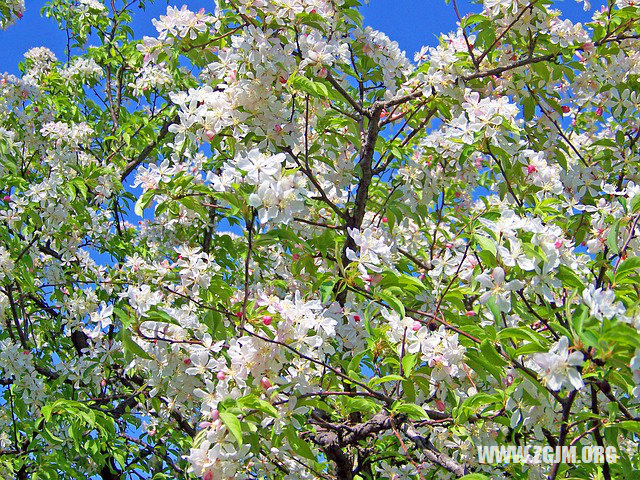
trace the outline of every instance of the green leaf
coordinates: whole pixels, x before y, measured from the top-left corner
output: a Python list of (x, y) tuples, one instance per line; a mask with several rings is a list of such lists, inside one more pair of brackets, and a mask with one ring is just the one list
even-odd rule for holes
[(348, 365), (347, 372), (360, 372), (360, 368), (362, 360), (366, 354), (366, 351), (358, 354), (353, 357), (350, 361)]
[(507, 363), (497, 352), (495, 348), (492, 343), (485, 339), (480, 346), (480, 350), (483, 354), (485, 359), (494, 365), (501, 367), (507, 365)]
[(392, 409), (394, 412), (407, 414), (410, 418), (417, 419), (424, 419), (428, 418), (428, 414), (423, 408), (418, 405), (411, 403), (400, 403), (395, 405), (394, 405)]
[(622, 428), (626, 430), (631, 431), (635, 433), (640, 434), (640, 422), (632, 420), (626, 420), (628, 421), (623, 421), (615, 424), (616, 427)]
[(119, 333), (120, 339), (122, 342), (124, 349), (130, 353), (136, 356), (144, 358), (148, 360), (152, 360), (152, 357), (135, 342), (132, 338), (128, 330), (123, 329)]
[(381, 407), (372, 400), (367, 398), (357, 397), (346, 397), (346, 396), (342, 399), (342, 403), (346, 409), (347, 413), (358, 412), (362, 412), (374, 414), (378, 413), (380, 411)]
[(226, 411), (220, 413), (220, 418), (227, 428), (233, 435), (238, 445), (242, 445), (242, 431), (241, 424), (237, 417), (233, 413)]
[(512, 339), (528, 340), (534, 342), (538, 343), (544, 340), (544, 337), (531, 330), (527, 327), (509, 327), (501, 330), (497, 335), (497, 340), (503, 340), (507, 338)]
[(387, 290), (382, 292), (378, 292), (378, 296), (397, 313), (404, 319), (406, 313), (404, 305), (401, 300), (392, 294)]
[(322, 83), (314, 81), (304, 76), (295, 75), (290, 78), (289, 82), (294, 89), (300, 90), (309, 94), (315, 97), (325, 98), (329, 96), (329, 91), (327, 87)]
[(620, 221), (618, 219), (611, 228), (607, 236), (606, 244), (609, 248), (611, 253), (616, 254), (619, 252), (618, 246), (618, 242), (620, 225)]
[(415, 366), (417, 364), (418, 358), (416, 354), (405, 354), (402, 359), (402, 363), (403, 371), (405, 377), (409, 377), (412, 373)]
[(616, 271), (615, 278), (615, 283), (619, 283), (619, 279), (620, 280), (630, 275), (637, 269), (640, 267), (640, 257), (631, 257), (621, 263), (620, 263)]
[(316, 455), (315, 455), (307, 442), (300, 437), (298, 433), (292, 428), (286, 428), (286, 436), (289, 443), (295, 453), (301, 456), (311, 460), (317, 461)]
[(258, 410), (263, 412), (271, 416), (276, 417), (278, 416), (278, 411), (273, 405), (266, 401), (259, 398), (254, 395), (250, 395), (237, 400), (238, 405)]
[(492, 253), (494, 257), (497, 255), (497, 248), (496, 244), (494, 240), (484, 236), (476, 235), (474, 238), (483, 250), (486, 250)]
[(332, 298), (334, 287), (336, 282), (336, 278), (331, 280), (324, 281), (320, 286), (320, 294), (322, 303), (327, 303)]
[(399, 375), (391, 374), (393, 375), (388, 375), (378, 378), (374, 378), (369, 381), (369, 386), (371, 387), (385, 382), (396, 381), (401, 381), (405, 379), (405, 378)]
[(580, 293), (585, 287), (581, 279), (570, 269), (564, 265), (560, 265), (556, 273), (556, 278), (562, 281), (563, 285), (578, 289)]
[(156, 190), (148, 190), (139, 198), (135, 205), (134, 210), (135, 214), (143, 218), (144, 213), (144, 209), (148, 207), (156, 193)]

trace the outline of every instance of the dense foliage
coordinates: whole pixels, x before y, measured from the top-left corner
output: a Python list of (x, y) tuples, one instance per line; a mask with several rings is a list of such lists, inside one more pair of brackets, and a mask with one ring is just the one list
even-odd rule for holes
[[(562, 478), (639, 479), (640, 323), (640, 167), (639, 144), (640, 11), (635, 0), (609, 0), (585, 26), (562, 19), (549, 0), (486, 0), (463, 17), (455, 1), (449, 6), (460, 27), (410, 59), (387, 36), (362, 24), (358, 0), (219, 0), (210, 12), (171, 8), (154, 22), (158, 37), (135, 38), (130, 19), (144, 1), (52, 0), (42, 11), (68, 33), (67, 58), (59, 59), (46, 47), (28, 50), (18, 76), (3, 74), (0, 79), (0, 477), (20, 479), (301, 479)], [(596, 445), (617, 447), (619, 461), (601, 464), (478, 464), (477, 445)], [(0, 1), (0, 23), (7, 27), (23, 14), (22, 1)]]

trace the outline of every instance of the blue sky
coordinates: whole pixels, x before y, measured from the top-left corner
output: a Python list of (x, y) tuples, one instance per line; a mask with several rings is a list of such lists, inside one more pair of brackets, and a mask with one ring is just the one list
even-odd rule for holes
[[(402, 49), (406, 50), (409, 58), (424, 45), (435, 45), (439, 33), (447, 33), (455, 29), (455, 15), (451, 4), (447, 5), (444, 0), (372, 0), (362, 10), (365, 16), (365, 24), (384, 32), (393, 40), (398, 41)], [(0, 72), (18, 73), (18, 63), (22, 60), (24, 52), (33, 47), (45, 46), (53, 50), (60, 59), (64, 58), (64, 50), (66, 43), (66, 35), (58, 30), (54, 20), (41, 17), (40, 9), (43, 2), (36, 0), (26, 0), (27, 10), (24, 17), (6, 31), (0, 31)], [(151, 19), (165, 12), (167, 4), (177, 6), (185, 4), (192, 10), (203, 8), (213, 12), (214, 4), (212, 0), (157, 0), (152, 4), (148, 5), (146, 11), (137, 11), (134, 18), (134, 29), (138, 37), (155, 34)], [(575, 21), (588, 21), (592, 13), (583, 11), (582, 5), (572, 0), (556, 1), (556, 7), (562, 10), (567, 17)], [(481, 7), (466, 0), (459, 0), (461, 14), (480, 11)]]

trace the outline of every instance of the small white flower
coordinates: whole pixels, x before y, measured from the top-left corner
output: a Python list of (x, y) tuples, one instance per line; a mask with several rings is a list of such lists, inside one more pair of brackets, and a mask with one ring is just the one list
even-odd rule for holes
[(581, 375), (575, 367), (580, 366), (583, 362), (584, 357), (581, 352), (568, 353), (568, 337), (562, 337), (552, 348), (548, 353), (538, 353), (533, 356), (533, 360), (539, 368), (543, 380), (548, 387), (555, 391), (559, 390), (563, 385), (571, 386), (575, 389), (581, 389), (584, 385)]
[(102, 330), (112, 324), (111, 317), (113, 313), (113, 305), (109, 305), (107, 306), (105, 302), (101, 302), (100, 309), (98, 311), (91, 313), (90, 318), (91, 322), (95, 323), (94, 329), (85, 329), (85, 333), (91, 338), (97, 338), (101, 334)]
[(524, 286), (524, 282), (517, 280), (513, 280), (505, 283), (505, 271), (500, 267), (495, 267), (491, 273), (482, 273), (475, 278), (481, 285), (489, 290), (483, 293), (479, 299), (481, 303), (486, 303), (490, 298), (495, 297), (497, 308), (502, 312), (509, 312), (511, 309), (511, 291), (518, 290)]
[(583, 298), (584, 304), (590, 308), (590, 314), (601, 320), (604, 318), (609, 319), (616, 315), (623, 315), (626, 310), (623, 303), (619, 301), (615, 303), (615, 291), (598, 289), (597, 289), (592, 285), (583, 291)]

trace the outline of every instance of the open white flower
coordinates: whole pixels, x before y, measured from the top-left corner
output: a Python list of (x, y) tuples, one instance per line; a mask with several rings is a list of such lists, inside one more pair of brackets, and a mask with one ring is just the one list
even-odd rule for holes
[(590, 308), (590, 314), (601, 320), (604, 318), (609, 319), (616, 315), (623, 315), (626, 310), (623, 303), (619, 301), (615, 303), (615, 295), (614, 291), (608, 290), (604, 290), (600, 288), (597, 289), (592, 285), (583, 291), (582, 297), (583, 297), (584, 304)]
[(91, 338), (96, 338), (101, 335), (102, 330), (112, 324), (111, 317), (113, 313), (113, 305), (109, 305), (107, 306), (105, 302), (101, 302), (100, 309), (90, 315), (90, 321), (95, 324), (93, 329), (86, 328), (85, 333)]
[(575, 367), (580, 366), (583, 362), (584, 358), (582, 352), (574, 352), (569, 354), (568, 347), (569, 343), (567, 337), (562, 337), (551, 349), (548, 353), (538, 353), (533, 356), (533, 360), (539, 368), (543, 380), (550, 389), (557, 391), (564, 385), (578, 389), (583, 387), (584, 383), (579, 372)]
[(523, 282), (519, 280), (513, 280), (505, 283), (505, 271), (500, 267), (496, 267), (489, 273), (483, 273), (477, 276), (476, 281), (489, 290), (483, 293), (479, 299), (481, 303), (486, 303), (490, 298), (494, 297), (496, 301), (497, 306), (501, 312), (509, 312), (511, 309), (511, 291), (518, 290), (524, 286)]

